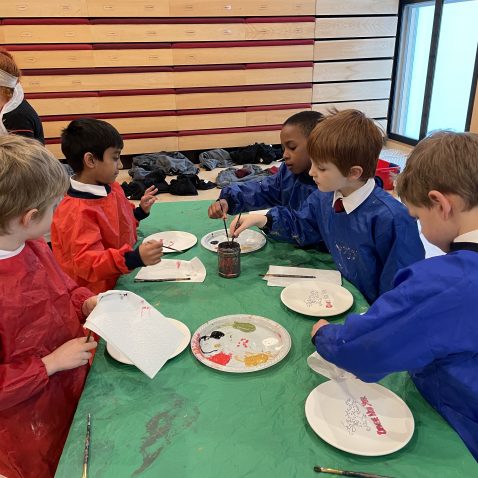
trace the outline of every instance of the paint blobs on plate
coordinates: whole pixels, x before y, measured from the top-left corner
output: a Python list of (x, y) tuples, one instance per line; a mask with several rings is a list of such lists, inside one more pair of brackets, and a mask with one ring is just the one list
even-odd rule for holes
[(284, 358), (290, 349), (291, 343), (289, 334), (282, 326), (268, 319), (258, 316), (242, 314), (219, 317), (206, 323), (196, 331), (192, 338), (191, 345), (192, 352), (198, 360), (209, 367), (227, 372), (242, 373), (265, 369), (274, 365)]

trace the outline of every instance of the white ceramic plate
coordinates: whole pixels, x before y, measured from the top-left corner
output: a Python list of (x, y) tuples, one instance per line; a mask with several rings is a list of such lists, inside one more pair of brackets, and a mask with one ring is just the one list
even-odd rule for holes
[(316, 351), (307, 358), (307, 362), (310, 368), (315, 372), (327, 378), (334, 380), (341, 380), (355, 378), (355, 376), (349, 372), (345, 370), (338, 367), (330, 362), (326, 360), (320, 355)]
[[(178, 347), (171, 356), (170, 359), (180, 354), (188, 345), (190, 341), (191, 334), (187, 326), (183, 323), (175, 319), (168, 319), (172, 321), (179, 331), (183, 333), (183, 339)], [(115, 347), (109, 343), (107, 343), (106, 348), (111, 357), (118, 361), (129, 365), (133, 365), (133, 363)]]
[(314, 281), (304, 282), (303, 281), (294, 283), (284, 288), (281, 294), (281, 300), (287, 307), (302, 314), (317, 317), (324, 317), (337, 315), (342, 313), (349, 309), (353, 303), (353, 296), (348, 290), (341, 286), (327, 282)]
[[(266, 237), (261, 233), (254, 230), (248, 229), (243, 231), (239, 237), (234, 240), (239, 243), (241, 247), (241, 254), (244, 254), (256, 251), (262, 248), (266, 243)], [(219, 243), (227, 241), (227, 237), (223, 228), (222, 230), (214, 231), (204, 236), (201, 240), (201, 245), (212, 252), (217, 252), (217, 248)]]
[(305, 404), (305, 413), (308, 421), (313, 430), (325, 441), (335, 447), (346, 452), (366, 456), (377, 456), (386, 455), (397, 451), (406, 445), (412, 437), (414, 430), (414, 421), (412, 413), (404, 401), (395, 394), (381, 385), (365, 383), (357, 379), (351, 379), (340, 381), (331, 380), (321, 384), (310, 393)]
[[(147, 237), (143, 240), (143, 243), (149, 240), (163, 240), (163, 246), (170, 246), (178, 250), (183, 251), (187, 250), (193, 246), (197, 243), (197, 237), (190, 233), (181, 231), (163, 231), (151, 235)], [(165, 247), (163, 250), (164, 253), (171, 253), (176, 251), (169, 249)]]
[(264, 369), (273, 366), (284, 358), (290, 350), (291, 344), (291, 339), (285, 328), (273, 321), (259, 316), (244, 314), (235, 314), (214, 319), (202, 325), (193, 335), (191, 342), (191, 349), (196, 358), (204, 364), (214, 369), (226, 372), (245, 373)]

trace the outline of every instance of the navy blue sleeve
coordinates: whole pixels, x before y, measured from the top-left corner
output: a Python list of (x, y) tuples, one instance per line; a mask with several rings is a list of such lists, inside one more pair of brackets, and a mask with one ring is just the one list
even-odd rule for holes
[(320, 202), (321, 200), (320, 191), (314, 191), (308, 198), (301, 208), (296, 210), (284, 206), (272, 208), (267, 215), (269, 216), (267, 233), (270, 237), (283, 242), (296, 243), (301, 246), (314, 245), (319, 243), (322, 239), (319, 223), (320, 219)]
[(313, 339), (317, 352), (327, 360), (349, 371), (362, 380), (368, 382), (378, 381), (392, 372), (417, 370), (442, 357), (475, 347), (477, 335), (476, 328), (467, 314), (460, 311), (469, 300), (469, 286), (466, 277), (460, 277), (459, 266), (455, 271), (447, 269), (446, 261), (441, 260), (430, 263), (434, 259), (429, 259), (401, 271), (397, 276), (397, 286), (377, 299), (366, 314), (362, 315), (353, 314), (348, 316), (344, 324), (331, 324), (321, 327)]
[(125, 262), (128, 269), (132, 270), (139, 267), (144, 267), (145, 265), (142, 260), (139, 251), (139, 245), (137, 248), (132, 251), (126, 252), (125, 255)]
[(140, 221), (148, 217), (149, 215), (149, 213), (147, 213), (139, 206), (135, 208), (133, 212), (136, 219), (136, 220)]
[(263, 209), (272, 207), (282, 205), (282, 188), (283, 190), (284, 173), (287, 169), (284, 170), (285, 165), (282, 165), (278, 172), (274, 175), (265, 178), (261, 181), (255, 181), (232, 184), (222, 189), (219, 198), (227, 200), (228, 206), (228, 213), (233, 215), (241, 212), (245, 212)]
[(36, 139), (44, 145), (44, 136), (42, 124), (40, 119), (35, 111), (27, 101), (23, 99), (23, 102), (14, 110), (4, 115), (4, 124), (9, 133)]

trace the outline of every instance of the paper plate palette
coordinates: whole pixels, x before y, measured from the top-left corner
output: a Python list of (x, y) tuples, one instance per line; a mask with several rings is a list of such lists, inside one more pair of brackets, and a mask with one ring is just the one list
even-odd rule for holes
[(351, 379), (340, 381), (328, 381), (315, 388), (309, 395), (305, 404), (305, 414), (311, 427), (324, 441), (337, 448), (346, 452), (366, 456), (379, 456), (396, 452), (408, 443), (414, 433), (414, 421), (412, 413), (404, 401), (395, 394), (381, 385), (365, 383), (357, 379)]
[[(170, 357), (170, 359), (180, 354), (188, 345), (190, 341), (191, 334), (187, 326), (183, 323), (175, 319), (169, 319), (178, 329), (179, 331), (183, 333), (183, 339), (177, 349), (173, 353)], [(126, 364), (131, 365), (135, 365), (130, 360), (115, 347), (109, 343), (106, 343), (106, 348), (111, 357), (120, 362)]]
[[(239, 243), (241, 247), (241, 254), (244, 254), (256, 251), (262, 248), (266, 243), (266, 237), (261, 233), (255, 230), (247, 229), (241, 233), (239, 237), (235, 239), (235, 242)], [(224, 229), (216, 231), (210, 232), (201, 239), (201, 245), (212, 252), (217, 252), (218, 244), (227, 241), (227, 238)]]
[(253, 372), (273, 366), (282, 360), (289, 352), (291, 345), (291, 339), (285, 328), (273, 321), (259, 316), (244, 314), (238, 314), (220, 317), (203, 324), (193, 335), (191, 342), (191, 349), (196, 358), (204, 364), (214, 369), (226, 372), (241, 373)]
[[(143, 243), (149, 240), (163, 240), (163, 246), (170, 246), (178, 250), (183, 251), (189, 249), (197, 243), (197, 237), (190, 233), (181, 231), (162, 231), (164, 232), (159, 232), (146, 237), (143, 241)], [(163, 250), (164, 253), (178, 252), (173, 250), (165, 248)]]
[(290, 309), (305, 315), (317, 317), (324, 317), (337, 315), (342, 313), (349, 309), (353, 303), (353, 296), (348, 290), (341, 286), (327, 282), (313, 281), (306, 282), (296, 282), (284, 288), (281, 294), (281, 300)]

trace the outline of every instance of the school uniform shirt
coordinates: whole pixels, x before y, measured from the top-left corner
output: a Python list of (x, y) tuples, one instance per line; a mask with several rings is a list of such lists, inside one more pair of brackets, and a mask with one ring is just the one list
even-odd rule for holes
[(11, 253), (0, 251), (0, 452), (0, 474), (10, 478), (49, 478), (53, 477), (87, 374), (88, 366), (57, 372), (49, 377), (41, 359), (69, 340), (85, 335), (81, 324), (85, 319), (81, 311), (83, 302), (94, 294), (87, 289), (79, 287), (60, 269), (44, 240), (26, 241), (24, 246)]
[(478, 461), (478, 331), (476, 313), (478, 309), (478, 235), (475, 231), (475, 243), (458, 242), (452, 243), (452, 252), (418, 262), (400, 271), (395, 280), (395, 288), (379, 298), (364, 315), (353, 314), (348, 316), (344, 325), (327, 325), (319, 329), (313, 340), (319, 354), (329, 361), (351, 372), (363, 381), (374, 382), (393, 372), (408, 371), (421, 394), (450, 424), (458, 433), (474, 456)]
[(370, 178), (365, 185), (343, 200), (344, 212), (335, 212), (333, 205), (335, 192), (325, 193), (318, 190), (311, 194), (302, 207), (297, 210), (281, 207), (272, 208), (267, 214), (268, 220), (264, 231), (274, 239), (295, 243), (304, 246), (316, 244), (323, 240), (342, 275), (359, 289), (370, 304), (380, 295), (392, 288), (393, 279), (398, 270), (424, 258), (425, 252), (420, 238), (416, 220), (409, 215), (405, 206), (379, 187)]
[(108, 186), (87, 185), (71, 179), (71, 186), (66, 195), (57, 208), (54, 215), (51, 230), (51, 242), (54, 255), (64, 271), (81, 286), (85, 286), (97, 293), (113, 289), (120, 275), (127, 273), (137, 267), (144, 266), (137, 249), (133, 250), (137, 237), (136, 229), (139, 221), (148, 216), (140, 207), (136, 208), (127, 199), (120, 185), (116, 182)]
[(296, 209), (300, 207), (312, 192), (316, 191), (317, 187), (312, 179), (307, 172), (296, 175), (291, 172), (284, 163), (280, 166), (279, 170), (275, 175), (266, 177), (262, 181), (233, 184), (222, 189), (220, 195), (220, 199), (225, 199), (228, 203), (228, 214), (236, 214), (242, 212), (258, 210), (278, 206), (287, 206), (291, 208)]
[(44, 134), (42, 124), (38, 115), (31, 105), (25, 100), (23, 100), (18, 107), (11, 111), (3, 115), (3, 124), (9, 133), (28, 137), (39, 140), (44, 145)]

